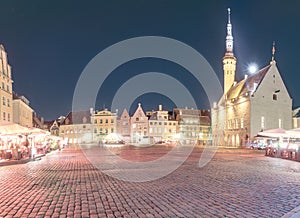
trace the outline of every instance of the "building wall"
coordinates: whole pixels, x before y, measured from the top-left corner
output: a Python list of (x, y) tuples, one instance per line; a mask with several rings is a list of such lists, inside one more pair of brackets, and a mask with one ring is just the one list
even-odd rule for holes
[(134, 114), (131, 118), (130, 120), (131, 126), (131, 141), (134, 143), (149, 143), (149, 139), (148, 141), (149, 135), (148, 118), (145, 114), (141, 106), (141, 104), (139, 104), (137, 109)]
[[(211, 126), (209, 122), (209, 124), (201, 124), (200, 119), (202, 112), (201, 110), (175, 108), (173, 111), (175, 118), (178, 122), (178, 133), (180, 134), (181, 140), (185, 143), (201, 143), (206, 144), (209, 142), (205, 141), (204, 135), (205, 137), (209, 127), (209, 130)], [(210, 136), (205, 138), (210, 140)]]
[[(279, 128), (290, 129), (292, 128), (292, 101), (275, 64), (270, 68), (270, 72), (268, 72), (263, 80), (257, 90), (251, 98), (251, 137), (254, 137), (259, 131), (263, 130)], [(273, 100), (273, 95), (277, 96)]]
[(126, 109), (124, 109), (122, 113), (120, 118), (117, 121), (117, 133), (124, 137), (128, 137), (129, 139), (130, 135), (130, 128), (131, 130), (130, 121), (130, 117)]
[(300, 117), (293, 117), (293, 123), (292, 127), (293, 129), (300, 128)]
[(225, 128), (224, 145), (228, 146), (239, 147), (245, 146), (246, 143), (249, 138), (250, 132), (250, 102), (249, 97), (245, 96), (242, 96), (237, 99), (228, 100), (226, 103), (226, 117)]
[(69, 144), (86, 143), (91, 142), (92, 140), (92, 133), (91, 135), (92, 130), (92, 126), (90, 123), (86, 123), (84, 124), (77, 124), (61, 125), (59, 129), (59, 136), (64, 138), (65, 139), (66, 139)]
[(155, 113), (149, 121), (149, 136), (151, 141), (155, 143), (155, 142), (173, 139), (177, 132), (177, 127), (178, 121), (169, 119), (168, 111), (164, 111), (158, 110), (160, 111), (153, 112)]
[(91, 115), (92, 131), (93, 137), (93, 141), (97, 141), (101, 140), (107, 135), (113, 133), (117, 133), (117, 114), (111, 112), (106, 109), (105, 110), (97, 112)]
[(13, 114), (14, 114), (13, 118), (13, 122), (26, 127), (32, 127), (33, 125), (33, 111), (29, 105), (28, 105), (20, 99), (14, 99), (13, 102)]
[(13, 102), (12, 95), (12, 77), (11, 68), (7, 60), (7, 55), (3, 46), (1, 44), (0, 47), (0, 102), (1, 100), (0, 107), (0, 120), (2, 121), (13, 122), (13, 113), (12, 100)]
[(225, 142), (224, 141), (225, 132), (226, 116), (226, 111), (225, 106), (215, 105), (215, 106), (211, 111), (211, 117), (212, 135), (212, 142), (214, 146), (223, 146)]

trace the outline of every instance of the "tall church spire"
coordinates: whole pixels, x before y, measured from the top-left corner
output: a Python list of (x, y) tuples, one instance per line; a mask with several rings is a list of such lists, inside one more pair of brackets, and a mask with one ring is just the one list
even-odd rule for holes
[(232, 55), (233, 57), (233, 42), (232, 29), (232, 25), (230, 19), (230, 12), (231, 12), (230, 8), (226, 9), (228, 10), (228, 19), (227, 28), (226, 45), (226, 54), (228, 55)]
[(226, 49), (225, 54), (223, 58), (223, 62), (224, 80), (224, 93), (227, 93), (231, 86), (233, 85), (235, 76), (236, 66), (236, 59), (233, 52), (233, 41), (232, 30), (232, 26), (230, 18), (231, 12), (230, 8), (227, 9), (228, 13), (227, 33), (226, 40)]

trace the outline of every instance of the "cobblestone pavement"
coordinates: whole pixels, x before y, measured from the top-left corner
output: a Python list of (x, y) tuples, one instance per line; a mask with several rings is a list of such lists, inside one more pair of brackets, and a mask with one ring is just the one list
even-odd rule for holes
[[(244, 150), (220, 149), (208, 165), (202, 168), (197, 166), (202, 150), (201, 148), (196, 148), (184, 164), (172, 173), (158, 180), (140, 183), (126, 182), (111, 178), (95, 168), (86, 159), (79, 148), (68, 148), (63, 151), (48, 155), (41, 160), (23, 164), (0, 167), (0, 217), (281, 217), (300, 205), (300, 163), (287, 160), (265, 157), (263, 152)], [(120, 152), (129, 159), (148, 160), (155, 155), (160, 156), (167, 150), (162, 147), (131, 151), (128, 147)]]

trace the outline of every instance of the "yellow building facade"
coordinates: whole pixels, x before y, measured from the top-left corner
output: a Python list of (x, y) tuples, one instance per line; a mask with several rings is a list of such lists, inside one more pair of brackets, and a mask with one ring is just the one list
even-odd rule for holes
[(29, 105), (29, 101), (23, 96), (13, 99), (13, 122), (26, 127), (32, 127), (33, 125), (33, 110)]
[(103, 139), (103, 137), (112, 133), (117, 133), (117, 114), (107, 110), (107, 109), (100, 111), (93, 113), (92, 112), (91, 119), (92, 128), (93, 134), (92, 132), (93, 141), (98, 141)]
[(11, 67), (8, 63), (7, 54), (3, 46), (4, 45), (0, 45), (0, 86), (1, 84), (0, 91), (0, 96), (1, 100), (0, 109), (0, 113), (1, 121), (12, 122), (13, 122), (13, 111), (12, 100), (13, 102), (12, 93), (12, 82), (13, 84), (12, 78)]

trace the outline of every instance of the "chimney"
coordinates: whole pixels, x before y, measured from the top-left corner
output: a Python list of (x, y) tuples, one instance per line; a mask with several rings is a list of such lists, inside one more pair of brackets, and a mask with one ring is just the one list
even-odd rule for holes
[(246, 75), (245, 73), (245, 79), (244, 77), (245, 81), (248, 77), (247, 73)]
[(162, 111), (162, 105), (160, 103), (159, 107), (159, 111)]
[(93, 108), (91, 106), (90, 111), (91, 116), (93, 113)]

